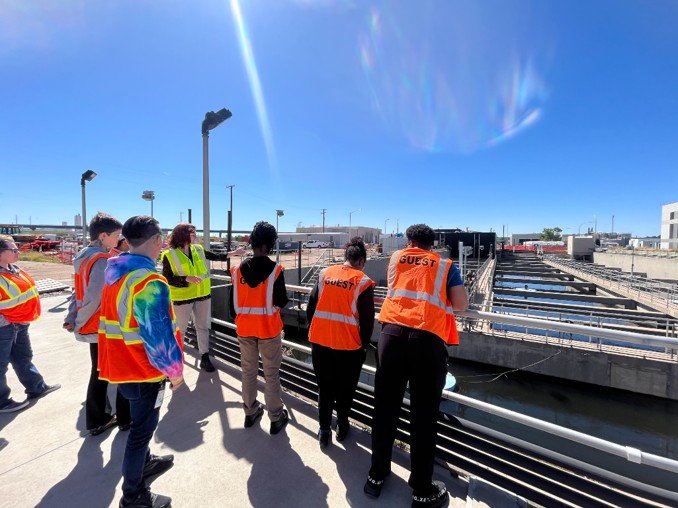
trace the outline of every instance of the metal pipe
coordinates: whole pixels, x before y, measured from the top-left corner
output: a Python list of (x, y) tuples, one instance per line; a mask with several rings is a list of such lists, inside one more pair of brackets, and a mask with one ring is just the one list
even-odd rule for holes
[(206, 250), (209, 250), (210, 246), (210, 215), (209, 192), (209, 167), (208, 152), (209, 132), (205, 130), (202, 134), (203, 146), (203, 245)]

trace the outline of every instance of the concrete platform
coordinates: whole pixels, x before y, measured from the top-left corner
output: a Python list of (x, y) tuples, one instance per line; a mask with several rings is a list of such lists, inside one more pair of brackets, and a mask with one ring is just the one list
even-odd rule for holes
[[(284, 398), (292, 419), (286, 430), (274, 437), (268, 434), (269, 420), (265, 415), (257, 426), (244, 430), (240, 394), (240, 371), (216, 360), (217, 372), (210, 374), (198, 371), (194, 350), (188, 347), (185, 370), (187, 386), (166, 396), (159, 425), (151, 445), (152, 453), (175, 455), (175, 467), (152, 484), (153, 491), (171, 496), (175, 507), (249, 506), (340, 507), (410, 506), (411, 492), (407, 484), (410, 455), (396, 448), (392, 473), (378, 501), (367, 498), (362, 491), (370, 460), (370, 435), (355, 426), (345, 443), (333, 443), (325, 454), (317, 445), (317, 409), (311, 402), (286, 393)], [(66, 306), (51, 308), (64, 302), (64, 297), (43, 298), (43, 317), (30, 328), (35, 363), (48, 383), (62, 383), (62, 388), (17, 413), (0, 415), (0, 507), (116, 507), (121, 494), (121, 466), (127, 434), (114, 430), (94, 438), (86, 434), (84, 422), (84, 402), (90, 366), (88, 345), (79, 342), (61, 328)], [(469, 481), (452, 477), (446, 469), (436, 467), (435, 478), (445, 481), (452, 496), (450, 506), (465, 506)], [(23, 400), (23, 389), (10, 367), (8, 378), (14, 400)], [(488, 506), (476, 496), (473, 506)]]

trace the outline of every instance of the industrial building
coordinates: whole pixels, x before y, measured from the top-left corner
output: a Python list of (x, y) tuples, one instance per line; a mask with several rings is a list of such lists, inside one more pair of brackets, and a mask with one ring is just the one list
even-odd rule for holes
[(660, 248), (663, 250), (671, 250), (678, 249), (678, 200), (677, 202), (669, 203), (662, 206), (661, 239), (661, 243)]

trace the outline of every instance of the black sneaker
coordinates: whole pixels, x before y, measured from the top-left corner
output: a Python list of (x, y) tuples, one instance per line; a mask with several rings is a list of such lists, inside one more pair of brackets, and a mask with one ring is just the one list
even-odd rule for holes
[(320, 429), (318, 434), (319, 444), (321, 449), (324, 449), (328, 447), (331, 442), (332, 438), (331, 437), (331, 432), (329, 429), (327, 430)]
[(7, 413), (19, 411), (25, 408), (29, 405), (29, 401), (25, 400), (21, 402), (17, 402), (10, 398), (6, 404), (0, 408), (0, 413)]
[(348, 423), (344, 425), (338, 424), (337, 426), (336, 439), (339, 443), (340, 442), (344, 441), (348, 435), (350, 430), (350, 426)]
[(170, 497), (152, 493), (150, 490), (146, 489), (135, 497), (132, 501), (125, 501), (124, 498), (120, 500), (119, 507), (122, 508), (169, 508), (171, 505), (171, 499)]
[(368, 475), (366, 482), (364, 486), (364, 493), (370, 497), (375, 498), (379, 498), (384, 483), (384, 479), (377, 480)]
[(145, 465), (143, 472), (143, 479), (147, 486), (164, 473), (173, 467), (174, 455), (169, 455), (161, 456), (151, 455), (149, 460)]
[(215, 368), (211, 362), (208, 353), (205, 353), (201, 355), (200, 368), (205, 370), (207, 372), (214, 372)]
[(435, 480), (431, 485), (427, 492), (413, 492), (411, 508), (441, 508), (447, 506), (449, 502), (449, 497), (447, 489), (444, 482)]
[(108, 422), (102, 425), (96, 427), (90, 430), (90, 435), (93, 436), (99, 435), (117, 425), (118, 424), (117, 420), (117, 416), (114, 415)]
[(262, 405), (259, 405), (255, 413), (251, 415), (246, 415), (244, 425), (245, 429), (246, 428), (252, 427), (256, 422), (263, 414), (264, 413), (264, 409)]
[(37, 399), (42, 397), (48, 394), (61, 388), (61, 384), (56, 384), (52, 385), (46, 385), (46, 388), (41, 392), (37, 394), (27, 394), (27, 399)]
[(276, 421), (271, 422), (270, 429), (270, 435), (274, 435), (280, 432), (286, 426), (289, 421), (289, 416), (287, 410), (283, 408), (280, 418)]

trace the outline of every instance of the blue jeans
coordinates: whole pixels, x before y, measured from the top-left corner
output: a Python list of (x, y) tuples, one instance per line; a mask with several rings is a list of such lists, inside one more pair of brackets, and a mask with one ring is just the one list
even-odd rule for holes
[(121, 395), (130, 402), (130, 409), (132, 421), (130, 431), (126, 445), (122, 468), (123, 480), (123, 496), (126, 501), (131, 501), (146, 488), (142, 478), (144, 467), (150, 456), (149, 443), (158, 424), (159, 418), (159, 408), (154, 408), (158, 393), (163, 383), (159, 382), (149, 382), (147, 383), (123, 383), (118, 385), (118, 390)]
[(10, 398), (10, 389), (7, 383), (6, 375), (10, 362), (27, 395), (40, 395), (47, 387), (42, 376), (32, 362), (33, 355), (28, 332), (28, 324), (11, 323), (0, 328), (0, 407), (6, 406)]

